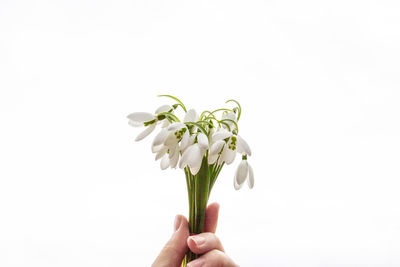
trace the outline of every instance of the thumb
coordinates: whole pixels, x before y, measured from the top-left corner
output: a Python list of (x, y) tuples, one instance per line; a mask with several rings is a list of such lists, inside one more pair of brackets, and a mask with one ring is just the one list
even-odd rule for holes
[(177, 215), (175, 219), (174, 228), (175, 231), (170, 239), (166, 244), (156, 259), (152, 266), (153, 267), (177, 267), (181, 266), (182, 261), (188, 248), (186, 240), (189, 236), (189, 232), (187, 219), (182, 215)]

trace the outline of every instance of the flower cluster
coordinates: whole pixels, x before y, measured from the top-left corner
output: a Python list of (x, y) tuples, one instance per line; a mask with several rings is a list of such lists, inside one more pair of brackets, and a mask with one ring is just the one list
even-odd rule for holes
[[(160, 130), (153, 140), (151, 148), (156, 160), (160, 160), (160, 166), (162, 170), (169, 168), (176, 168), (177, 166), (182, 169), (188, 168), (193, 176), (199, 172), (202, 164), (203, 158), (206, 158), (209, 166), (214, 169), (218, 167), (220, 168), (225, 164), (231, 164), (235, 159), (237, 153), (241, 154), (242, 160), (238, 166), (234, 179), (234, 189), (239, 190), (247, 179), (249, 188), (254, 187), (254, 179), (253, 170), (246, 158), (251, 155), (250, 147), (239, 133), (238, 123), (241, 113), (241, 106), (237, 101), (233, 100), (226, 101), (236, 103), (237, 107), (230, 109), (224, 108), (211, 111), (204, 111), (200, 115), (193, 109), (187, 110), (183, 103), (177, 98), (167, 95), (162, 95), (173, 99), (178, 102), (173, 105), (164, 105), (155, 110), (155, 114), (144, 112), (136, 112), (132, 113), (127, 116), (130, 125), (136, 127), (145, 127), (145, 130), (138, 135), (135, 140), (138, 141), (143, 139), (155, 130), (156, 126), (160, 124)], [(178, 107), (182, 108), (184, 112), (183, 120), (180, 120), (175, 113)], [(220, 113), (220, 118), (216, 118), (218, 113)]]

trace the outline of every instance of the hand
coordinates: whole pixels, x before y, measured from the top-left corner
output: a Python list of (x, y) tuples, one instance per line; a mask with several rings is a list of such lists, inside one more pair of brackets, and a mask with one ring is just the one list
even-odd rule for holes
[(219, 206), (217, 203), (211, 203), (206, 210), (204, 232), (200, 234), (189, 236), (188, 221), (183, 215), (177, 215), (175, 219), (174, 230), (175, 230), (171, 238), (164, 247), (151, 267), (177, 267), (181, 266), (182, 261), (186, 253), (188, 248), (196, 254), (203, 254), (202, 256), (192, 262), (188, 263), (188, 267), (238, 267), (225, 253), (222, 245), (215, 233), (217, 225)]

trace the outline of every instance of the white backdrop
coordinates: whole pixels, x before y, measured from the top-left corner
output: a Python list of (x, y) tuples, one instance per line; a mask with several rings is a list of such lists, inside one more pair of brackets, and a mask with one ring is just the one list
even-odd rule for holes
[(157, 98), (156, 94), (172, 94), (182, 99), (187, 106), (201, 110), (221, 107), (231, 97), (242, 103), (241, 133), (254, 151), (250, 160), (255, 172), (255, 189), (233, 189), (233, 174), (239, 161), (223, 169), (210, 198), (221, 203), (218, 233), (228, 254), (241, 266), (400, 266), (400, 260), (400, 119), (400, 51), (400, 6), (397, 1), (115, 1), (66, 0), (62, 1), (14, 1), (0, 0), (0, 266), (149, 266), (172, 233), (174, 216), (178, 213), (187, 215), (187, 198), (184, 174), (180, 169), (161, 171), (150, 150), (153, 135), (139, 143), (133, 141), (139, 130), (128, 126), (126, 115), (135, 111), (151, 111), (170, 100)]

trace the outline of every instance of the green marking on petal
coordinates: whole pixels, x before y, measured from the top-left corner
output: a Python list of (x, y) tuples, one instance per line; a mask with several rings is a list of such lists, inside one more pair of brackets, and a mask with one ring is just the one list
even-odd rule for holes
[(145, 125), (143, 126), (148, 126), (156, 122), (155, 118), (154, 120), (149, 121), (142, 123)]

